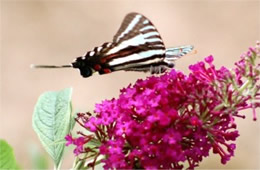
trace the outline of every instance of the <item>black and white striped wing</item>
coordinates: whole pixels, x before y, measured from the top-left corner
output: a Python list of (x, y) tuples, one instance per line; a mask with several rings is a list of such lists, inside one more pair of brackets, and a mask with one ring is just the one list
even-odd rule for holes
[[(113, 43), (117, 44), (117, 45), (122, 43), (124, 44), (128, 43), (129, 45), (133, 45), (135, 46), (145, 44), (145, 43), (150, 45), (159, 46), (164, 48), (164, 45), (159, 33), (155, 27), (151, 22), (151, 21), (141, 14), (135, 13), (129, 13), (124, 19), (118, 31), (115, 35), (113, 39)], [(139, 42), (134, 40), (140, 40)], [(125, 41), (129, 40), (128, 41), (128, 42)]]
[(151, 22), (147, 18), (140, 14), (136, 13), (131, 13), (126, 16), (121, 25), (118, 31), (113, 38), (113, 42), (110, 48), (106, 52), (104, 57), (108, 59), (107, 64), (114, 70), (135, 70), (142, 71), (143, 68), (148, 67), (152, 64), (158, 63), (162, 63), (165, 56), (165, 47), (160, 35), (157, 30)]

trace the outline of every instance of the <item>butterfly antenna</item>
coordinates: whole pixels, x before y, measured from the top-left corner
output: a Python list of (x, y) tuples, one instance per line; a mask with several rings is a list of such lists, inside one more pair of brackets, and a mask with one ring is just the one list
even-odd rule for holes
[(33, 64), (29, 67), (34, 68), (69, 68), (74, 66), (71, 65), (35, 65)]

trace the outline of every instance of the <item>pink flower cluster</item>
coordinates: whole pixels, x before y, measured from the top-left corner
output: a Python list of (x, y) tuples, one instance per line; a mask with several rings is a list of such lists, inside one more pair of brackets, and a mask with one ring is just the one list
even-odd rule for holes
[[(95, 149), (98, 151), (94, 152), (94, 165), (98, 156), (103, 155), (102, 161), (105, 169), (181, 169), (184, 167), (183, 163), (188, 162), (188, 168), (193, 169), (199, 165), (203, 158), (208, 156), (211, 149), (221, 157), (221, 161), (224, 165), (233, 156), (236, 146), (234, 142), (239, 135), (236, 126), (234, 117), (246, 117), (238, 112), (249, 108), (253, 108), (254, 118), (256, 119), (255, 108), (260, 107), (259, 64), (254, 63), (260, 56), (260, 47), (256, 48), (251, 48), (247, 54), (243, 55), (241, 60), (237, 63), (233, 72), (224, 67), (217, 70), (213, 64), (213, 56), (206, 57), (205, 62), (200, 62), (190, 66), (191, 74), (185, 75), (181, 72), (173, 70), (158, 77), (152, 76), (144, 80), (139, 80), (132, 86), (122, 89), (118, 99), (106, 100), (101, 103), (96, 105), (95, 116), (88, 114), (79, 113), (76, 121), (89, 131), (93, 132), (93, 135), (86, 135), (82, 134), (77, 138), (72, 138), (69, 134), (66, 138), (69, 144), (73, 143), (76, 147), (75, 154), (87, 154)], [(93, 138), (98, 141), (94, 149), (84, 145)]]

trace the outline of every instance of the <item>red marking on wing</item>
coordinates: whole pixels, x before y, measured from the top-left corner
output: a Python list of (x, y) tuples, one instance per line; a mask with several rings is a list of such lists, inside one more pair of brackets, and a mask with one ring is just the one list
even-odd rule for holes
[(102, 72), (107, 73), (111, 73), (111, 70), (107, 68), (106, 68), (102, 70), (104, 71)]
[(117, 53), (113, 54), (112, 54), (105, 57), (101, 59), (101, 63), (106, 63), (107, 61), (108, 60), (109, 60), (115, 57), (118, 57), (120, 55)]
[(107, 62), (109, 60), (115, 57), (118, 57), (120, 55), (116, 53), (114, 54), (113, 54), (106, 56), (102, 58), (101, 58), (100, 62), (103, 64)]
[(106, 58), (103, 58), (99, 61), (103, 64), (106, 62)]
[(102, 68), (101, 67), (99, 64), (96, 64), (94, 67), (95, 70), (98, 71)]

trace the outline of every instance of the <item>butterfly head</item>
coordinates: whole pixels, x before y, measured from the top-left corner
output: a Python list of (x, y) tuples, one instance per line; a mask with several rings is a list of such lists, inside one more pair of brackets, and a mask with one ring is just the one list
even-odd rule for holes
[(85, 77), (90, 77), (94, 72), (94, 71), (91, 66), (87, 65), (86, 61), (84, 61), (82, 57), (79, 57), (72, 63), (72, 67), (75, 68), (79, 69), (80, 71), (80, 75), (81, 73), (82, 77), (87, 78)]

